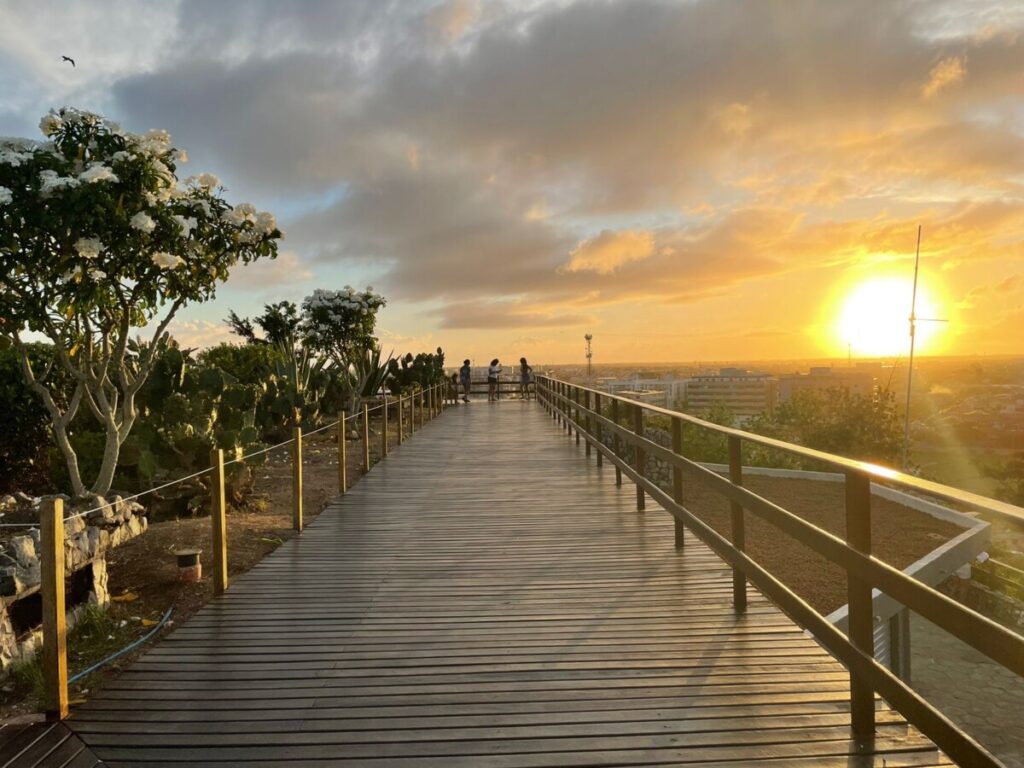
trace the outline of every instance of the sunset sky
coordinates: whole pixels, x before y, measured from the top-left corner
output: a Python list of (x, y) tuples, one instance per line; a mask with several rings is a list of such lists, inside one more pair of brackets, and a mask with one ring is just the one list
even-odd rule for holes
[(229, 309), (252, 315), (268, 300), (299, 300), (317, 287), (372, 286), (389, 298), (378, 325), (385, 350), (416, 351), (444, 345), (450, 360), (528, 357), (540, 363), (582, 360), (584, 332), (594, 333), (595, 362), (844, 357), (850, 342), (856, 354), (899, 354), (904, 344), (917, 224), (922, 224), (921, 281), (927, 313), (948, 320), (921, 343), (926, 354), (1024, 354), (1024, 2), (907, 2), (700, 1), (540, 2), (536, 0), (152, 2), (5, 2), (0, 3), (0, 135), (39, 137), (39, 116), (64, 104), (95, 110), (134, 130), (164, 127), (190, 156), (185, 175), (209, 171), (221, 176), (232, 202), (247, 200), (276, 213), (286, 234), (279, 260), (238, 270), (211, 304), (189, 308), (173, 330), (186, 345), (210, 344), (230, 337), (222, 322)]

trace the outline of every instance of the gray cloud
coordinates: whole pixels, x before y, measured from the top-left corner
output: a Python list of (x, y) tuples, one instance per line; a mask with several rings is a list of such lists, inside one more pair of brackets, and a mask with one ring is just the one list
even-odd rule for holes
[[(964, 184), (984, 196), (1011, 195), (1006, 216), (981, 217), (978, 241), (986, 242), (998, 220), (1019, 222), (1024, 138), (1001, 97), (1014, 91), (1024, 60), (1019, 17), (990, 2), (971, 23), (949, 3), (768, 1), (502, 3), (365, 1), (334, 3), (261, 1), (244, 3), (184, 3), (179, 13), (177, 51), (147, 73), (123, 79), (113, 89), (122, 111), (137, 126), (164, 125), (206, 165), (220, 163), (238, 184), (278, 196), (344, 188), (341, 200), (286, 222), (289, 248), (322, 264), (374, 264), (389, 296), (454, 302), (439, 320), (447, 328), (501, 321), (524, 326), (575, 322), (589, 306), (629, 300), (696, 301), (741, 281), (854, 257), (862, 244), (890, 251), (916, 208), (930, 205), (932, 218), (961, 216)], [(605, 269), (567, 269), (573, 251), (604, 229), (609, 242), (627, 232), (653, 247)], [(926, 88), (939, 63), (961, 61), (963, 72), (939, 89)]]

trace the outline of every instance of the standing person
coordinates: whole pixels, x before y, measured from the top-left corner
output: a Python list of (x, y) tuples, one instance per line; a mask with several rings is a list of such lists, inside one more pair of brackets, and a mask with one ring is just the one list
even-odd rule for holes
[(489, 401), (496, 401), (498, 398), (498, 385), (499, 377), (502, 371), (499, 361), (496, 357), (490, 364), (488, 371), (488, 389)]
[(459, 379), (461, 383), (463, 392), (463, 402), (470, 403), (469, 396), (471, 389), (471, 367), (470, 360), (466, 359), (459, 371)]
[(458, 396), (460, 380), (457, 372), (452, 374), (450, 378), (447, 382), (447, 392), (446, 397), (450, 399), (453, 404), (457, 405), (459, 399)]
[(520, 389), (521, 399), (525, 400), (529, 400), (529, 386), (531, 379), (532, 368), (528, 363), (524, 356), (520, 360)]

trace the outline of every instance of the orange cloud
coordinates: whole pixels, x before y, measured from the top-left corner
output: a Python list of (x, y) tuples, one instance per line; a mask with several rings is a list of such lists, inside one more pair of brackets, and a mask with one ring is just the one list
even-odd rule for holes
[(933, 97), (943, 90), (962, 82), (966, 74), (966, 65), (963, 57), (949, 57), (938, 62), (931, 70), (928, 82), (922, 87), (922, 94), (926, 99)]
[(624, 264), (648, 258), (655, 252), (655, 240), (651, 232), (632, 230), (619, 231), (603, 230), (599, 235), (579, 242), (570, 254), (570, 259), (564, 270), (570, 272), (591, 271), (603, 275), (613, 273)]

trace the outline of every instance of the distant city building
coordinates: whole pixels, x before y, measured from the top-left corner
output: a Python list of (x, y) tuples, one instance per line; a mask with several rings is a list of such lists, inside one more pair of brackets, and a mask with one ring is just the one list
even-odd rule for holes
[(855, 395), (867, 396), (873, 394), (878, 384), (876, 375), (873, 369), (855, 368), (836, 369), (829, 367), (812, 367), (807, 374), (795, 373), (778, 376), (778, 402), (786, 402), (799, 392), (821, 392), (833, 389), (844, 389)]
[(661, 378), (648, 373), (642, 376), (638, 373), (635, 377), (616, 379), (600, 379), (597, 383), (598, 387), (610, 393), (631, 399), (668, 408), (680, 408), (684, 400), (688, 379), (678, 379), (671, 376)]
[(777, 398), (777, 380), (769, 374), (751, 372), (745, 369), (735, 368), (721, 368), (718, 374), (707, 374), (690, 378), (686, 383), (685, 396), (686, 411), (696, 414), (704, 413), (716, 406), (725, 406), (742, 422), (752, 416), (774, 409)]

